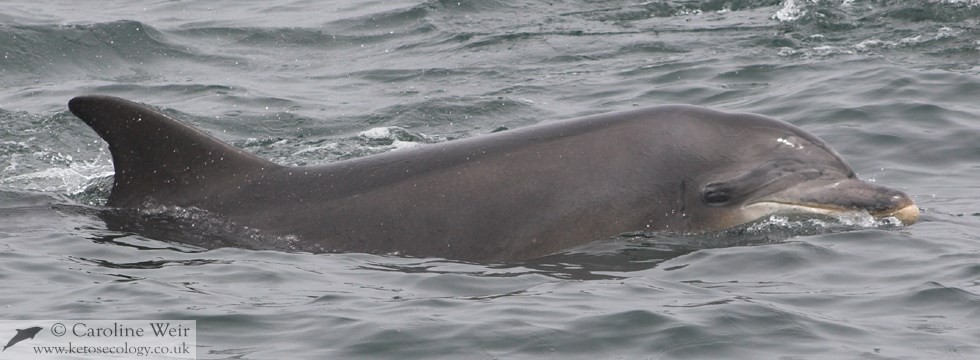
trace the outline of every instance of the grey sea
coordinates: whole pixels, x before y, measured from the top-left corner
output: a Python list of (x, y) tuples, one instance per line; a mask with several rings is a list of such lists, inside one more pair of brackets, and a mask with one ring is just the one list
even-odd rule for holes
[[(980, 4), (977, 0), (889, 1), (852, 0), (642, 1), (545, 0), (237, 1), (4, 1), (0, 14), (0, 319), (196, 319), (198, 357), (205, 359), (980, 359)], [(315, 254), (228, 248), (204, 249), (177, 241), (111, 230), (100, 218), (114, 172), (106, 144), (66, 109), (69, 98), (85, 94), (108, 94), (150, 104), (250, 152), (286, 165), (319, 164), (585, 115), (678, 103), (767, 115), (798, 125), (827, 141), (867, 180), (908, 192), (923, 210), (921, 221), (909, 227), (857, 221), (811, 221), (772, 217), (739, 231), (708, 235), (638, 234), (606, 239), (537, 260), (486, 264), (380, 254)]]

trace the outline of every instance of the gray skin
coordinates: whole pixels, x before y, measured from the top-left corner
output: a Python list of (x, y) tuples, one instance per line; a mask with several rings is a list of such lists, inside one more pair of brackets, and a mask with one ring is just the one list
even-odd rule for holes
[(629, 231), (664, 231), (694, 233), (720, 230), (781, 213), (826, 214), (865, 212), (877, 217), (895, 216), (907, 224), (916, 221), (919, 210), (905, 193), (859, 180), (851, 167), (823, 141), (795, 126), (760, 115), (726, 113), (693, 106), (669, 105), (548, 123), (471, 138), (421, 146), (317, 166), (293, 167), (278, 165), (242, 151), (147, 106), (109, 96), (82, 96), (71, 100), (68, 108), (108, 142), (116, 170), (108, 207), (135, 209), (159, 205), (202, 209), (233, 224), (287, 239), (276, 247), (295, 251), (387, 253), (487, 262), (534, 258)]

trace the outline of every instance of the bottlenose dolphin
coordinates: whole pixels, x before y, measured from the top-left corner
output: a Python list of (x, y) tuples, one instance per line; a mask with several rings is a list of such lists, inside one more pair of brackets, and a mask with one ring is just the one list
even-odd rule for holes
[(36, 335), (43, 328), (35, 326), (36, 327), (32, 327), (24, 329), (16, 329), (17, 333), (13, 338), (11, 338), (1, 351), (3, 351), (21, 341), (28, 339), (33, 339)]
[(828, 214), (864, 211), (876, 217), (894, 217), (909, 225), (917, 220), (919, 210), (905, 193), (859, 180), (850, 166), (822, 140), (790, 124), (760, 115), (726, 113), (695, 106), (669, 105), (547, 123), (475, 137), (431, 144), (317, 166), (282, 166), (242, 151), (152, 108), (120, 98), (105, 96), (80, 96), (69, 101), (69, 109), (107, 141), (116, 171), (107, 207), (130, 209), (165, 206), (201, 209), (233, 224), (287, 239), (275, 247), (310, 252), (355, 252), (427, 256), (476, 261), (497, 261), (529, 259), (629, 231), (663, 231), (695, 233), (725, 229), (775, 214)]

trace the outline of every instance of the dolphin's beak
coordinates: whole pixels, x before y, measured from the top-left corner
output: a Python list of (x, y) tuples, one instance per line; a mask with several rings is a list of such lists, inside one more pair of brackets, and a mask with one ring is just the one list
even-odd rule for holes
[(822, 188), (804, 199), (818, 203), (822, 202), (832, 207), (838, 207), (843, 210), (865, 210), (875, 218), (895, 217), (907, 226), (917, 222), (919, 215), (919, 209), (908, 195), (901, 191), (867, 182), (854, 178), (850, 178)]
[(910, 225), (918, 221), (920, 210), (915, 204), (910, 204), (894, 212), (885, 215), (880, 217), (894, 217), (901, 221), (905, 225)]
[(766, 209), (771, 212), (786, 211), (804, 213), (819, 213), (828, 215), (858, 211), (866, 212), (877, 219), (893, 217), (899, 220), (905, 225), (910, 225), (918, 221), (920, 211), (909, 196), (901, 191), (877, 185), (854, 178), (850, 178), (842, 180), (823, 183), (805, 182), (780, 192), (768, 195), (761, 199), (757, 199), (745, 208)]

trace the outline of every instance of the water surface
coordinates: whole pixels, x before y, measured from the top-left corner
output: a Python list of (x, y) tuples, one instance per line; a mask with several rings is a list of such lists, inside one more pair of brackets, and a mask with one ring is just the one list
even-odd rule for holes
[[(6, 1), (0, 13), (0, 268), (3, 319), (197, 319), (200, 330), (198, 354), (201, 359), (374, 358), (873, 359), (980, 358), (980, 127), (980, 8), (976, 1), (515, 1), (299, 1), (103, 2), (97, 7), (70, 1), (38, 2)], [(577, 116), (679, 102), (778, 117), (826, 139), (864, 178), (908, 192), (924, 210), (921, 222), (911, 227), (818, 225), (773, 221), (756, 233), (704, 238), (659, 234), (601, 242), (532, 262), (489, 264), (362, 254), (306, 254), (226, 248), (211, 250), (108, 229), (98, 216), (111, 182), (111, 159), (103, 142), (65, 108), (70, 97), (95, 93), (119, 96), (156, 106), (246, 150), (287, 165), (317, 164)]]

